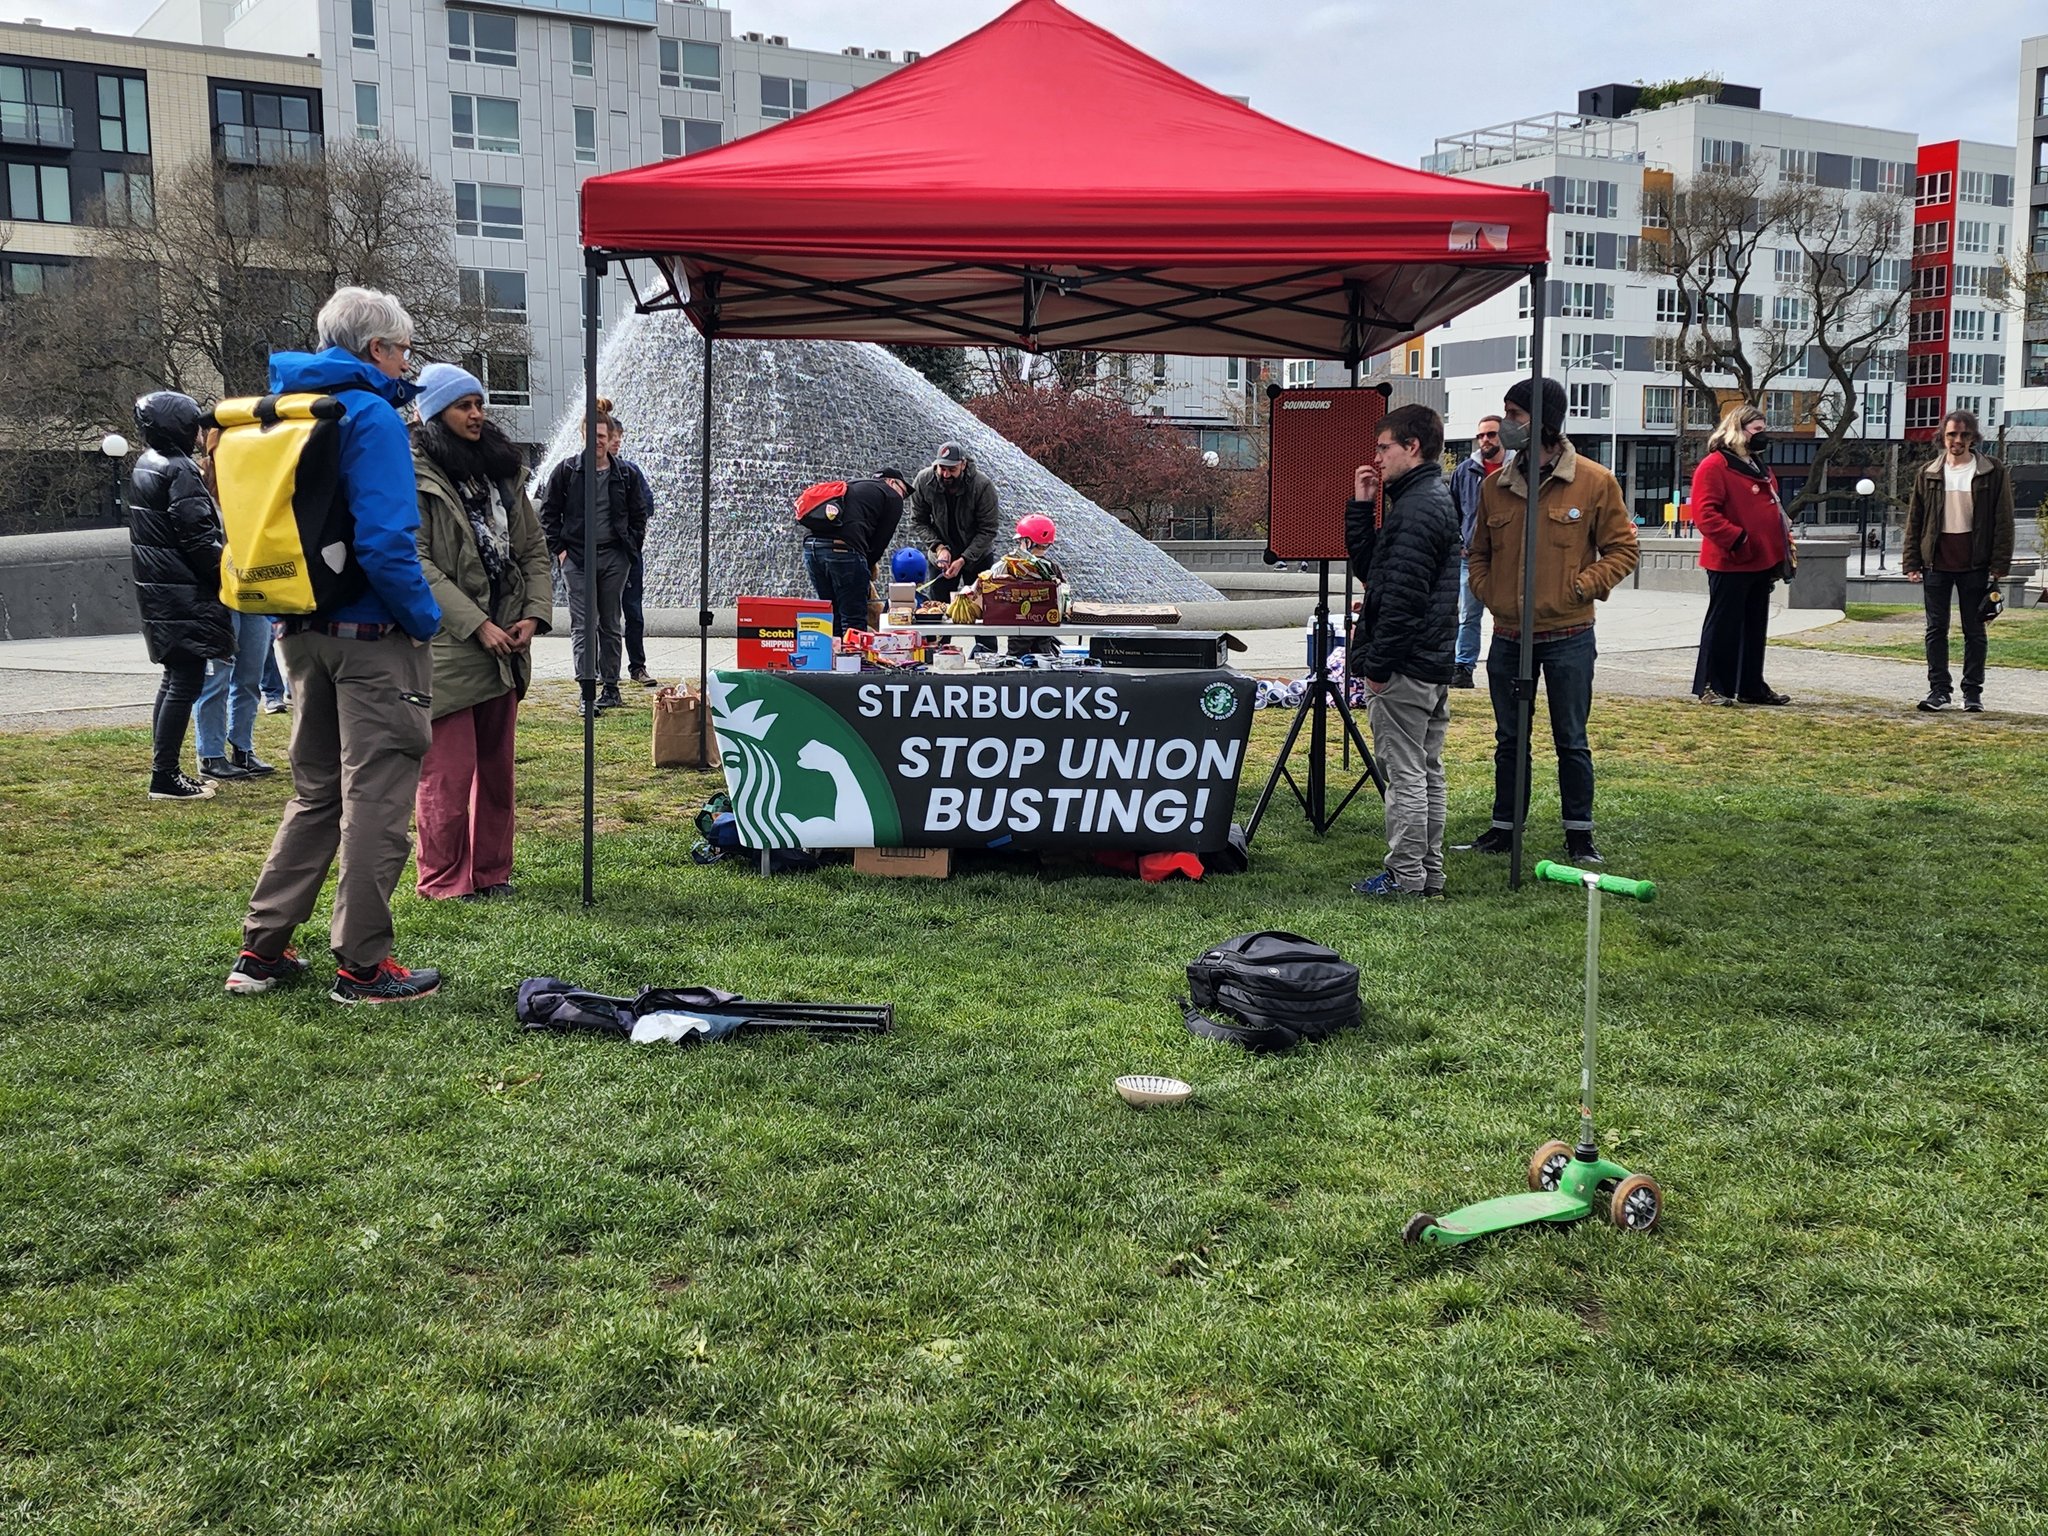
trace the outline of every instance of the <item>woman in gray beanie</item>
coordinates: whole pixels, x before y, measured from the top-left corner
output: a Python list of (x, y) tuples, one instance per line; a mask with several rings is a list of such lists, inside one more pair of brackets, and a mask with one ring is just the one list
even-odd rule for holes
[(531, 680), (531, 639), (549, 628), (552, 614), (550, 563), (537, 515), (526, 491), (527, 468), (515, 444), (486, 416), (483, 386), (472, 374), (449, 363), (423, 368), (412, 435), (420, 517), (418, 545), (421, 564), (443, 616), (433, 642), (432, 743), (423, 760), (417, 797), (418, 893), (427, 898), (491, 899), (512, 895), (514, 739), (518, 704)]

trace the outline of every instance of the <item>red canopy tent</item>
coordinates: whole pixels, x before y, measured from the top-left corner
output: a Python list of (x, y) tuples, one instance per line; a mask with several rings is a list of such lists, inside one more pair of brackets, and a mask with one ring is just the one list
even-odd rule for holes
[[(683, 308), (705, 336), (699, 674), (707, 672), (712, 338), (790, 337), (899, 343), (1333, 358), (1357, 365), (1544, 267), (1549, 206), (1544, 193), (1454, 180), (1396, 167), (1293, 129), (1188, 79), (1050, 0), (1022, 0), (984, 27), (914, 65), (768, 131), (686, 158), (588, 179), (581, 190), (586, 293), (587, 441), (594, 443), (597, 282), (612, 261), (647, 260), (658, 276), (641, 310)], [(591, 800), (594, 739), (586, 725), (586, 801)], [(586, 829), (585, 900), (592, 894)]]

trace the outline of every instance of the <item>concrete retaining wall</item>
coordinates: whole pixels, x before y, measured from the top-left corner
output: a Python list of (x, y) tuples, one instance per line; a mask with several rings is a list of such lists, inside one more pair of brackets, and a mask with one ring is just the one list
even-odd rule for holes
[(140, 619), (133, 591), (129, 537), (126, 529), (93, 529), (17, 535), (0, 539), (0, 641), (140, 632)]

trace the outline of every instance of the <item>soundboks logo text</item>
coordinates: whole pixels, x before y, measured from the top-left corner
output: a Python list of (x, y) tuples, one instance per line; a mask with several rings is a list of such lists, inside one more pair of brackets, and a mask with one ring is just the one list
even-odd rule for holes
[(1321, 400), (1283, 401), (1281, 409), (1286, 410), (1330, 410), (1331, 402), (1326, 399)]
[(285, 579), (289, 579), (296, 575), (298, 567), (295, 561), (285, 563), (256, 567), (242, 574), (243, 580), (252, 582)]

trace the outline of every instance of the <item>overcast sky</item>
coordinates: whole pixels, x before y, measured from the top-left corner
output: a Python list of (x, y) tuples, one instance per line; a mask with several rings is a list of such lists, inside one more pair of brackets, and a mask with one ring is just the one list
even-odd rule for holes
[[(1413, 166), (1437, 136), (1549, 111), (1570, 111), (1582, 86), (1713, 73), (1763, 90), (1763, 106), (1806, 116), (1915, 132), (1923, 142), (1960, 137), (2007, 145), (2016, 135), (2018, 42), (2048, 30), (2048, 7), (2039, 0), (1848, 0), (1717, 9), (1599, 0), (1569, 5), (1362, 0), (1066, 0), (1071, 8), (1220, 92), (1249, 96), (1258, 110), (1356, 149)], [(786, 34), (795, 46), (835, 51), (847, 45), (932, 52), (1002, 12), (1008, 0), (726, 0), (736, 30)], [(0, 20), (39, 16), (47, 23), (127, 32), (154, 6), (151, 0), (0, 0)]]

